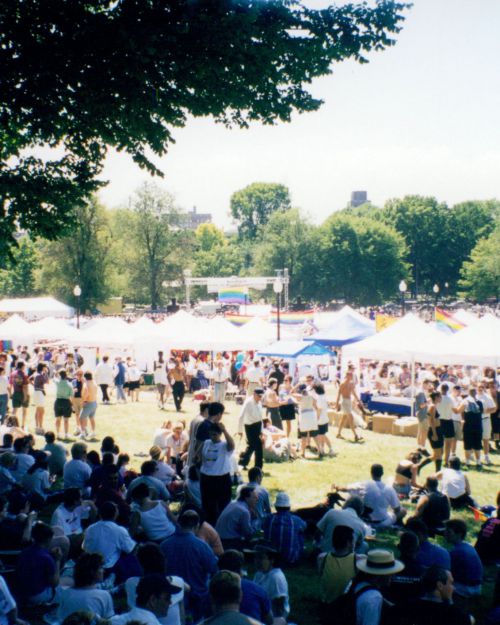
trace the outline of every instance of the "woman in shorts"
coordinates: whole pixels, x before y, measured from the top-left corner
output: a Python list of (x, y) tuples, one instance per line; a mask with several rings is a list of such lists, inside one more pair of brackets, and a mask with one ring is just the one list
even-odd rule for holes
[(286, 435), (289, 439), (291, 432), (291, 424), (294, 419), (295, 421), (296, 407), (296, 403), (292, 395), (292, 377), (288, 375), (284, 377), (284, 383), (280, 385), (279, 392), (279, 409), (281, 420), (286, 423)]
[(56, 433), (59, 439), (61, 420), (62, 417), (64, 420), (64, 431), (65, 439), (68, 439), (69, 418), (71, 417), (73, 410), (72, 402), (73, 392), (73, 388), (71, 384), (67, 379), (67, 374), (65, 370), (60, 370), (58, 379), (55, 380), (56, 390), (56, 398), (54, 406)]
[(302, 458), (306, 457), (306, 450), (310, 443), (310, 439), (314, 438), (319, 450), (318, 439), (318, 419), (317, 414), (318, 410), (316, 401), (313, 395), (308, 392), (306, 384), (300, 384), (297, 388), (297, 393), (293, 394), (297, 401), (299, 409), (299, 417), (298, 421), (299, 433), (299, 437), (301, 440), (301, 452)]
[(75, 373), (75, 377), (72, 381), (72, 385), (74, 390), (72, 401), (73, 410), (75, 414), (76, 424), (75, 436), (81, 435), (80, 424), (80, 415), (83, 405), (82, 395), (83, 385), (83, 371), (79, 368)]
[(318, 383), (313, 386), (313, 388), (316, 398), (317, 409), (318, 413), (318, 435), (317, 439), (318, 445), (318, 449), (320, 457), (324, 456), (326, 452), (325, 448), (328, 447), (328, 454), (333, 457), (335, 453), (333, 450), (332, 445), (327, 435), (329, 427), (328, 404), (325, 392), (324, 384)]
[(43, 425), (43, 421), (45, 410), (45, 394), (46, 396), (45, 387), (49, 381), (46, 364), (40, 362), (37, 366), (36, 373), (29, 379), (33, 382), (34, 390), (35, 416), (35, 434), (42, 435), (44, 434)]
[(432, 460), (434, 461), (437, 473), (441, 470), (444, 444), (444, 437), (437, 408), (441, 401), (441, 393), (435, 391), (430, 393), (430, 405), (428, 409), (428, 418), (429, 422), (428, 437), (433, 453)]

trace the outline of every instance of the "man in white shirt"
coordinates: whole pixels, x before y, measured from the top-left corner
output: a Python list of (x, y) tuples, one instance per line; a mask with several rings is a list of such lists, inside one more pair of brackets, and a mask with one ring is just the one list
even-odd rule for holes
[(444, 462), (445, 466), (448, 464), (453, 447), (453, 443), (456, 443), (455, 434), (454, 417), (454, 403), (452, 398), (448, 394), (449, 388), (448, 384), (444, 383), (441, 386), (441, 401), (439, 404), (439, 418), (444, 439)]
[(213, 372), (213, 376), (212, 376), (214, 387), (214, 401), (223, 403), (225, 400), (226, 388), (229, 377), (227, 369), (225, 368), (222, 360), (217, 361), (215, 370)]
[(260, 367), (260, 362), (257, 360), (255, 360), (252, 367), (249, 368), (245, 374), (247, 396), (251, 397), (251, 396), (255, 389), (263, 387), (265, 380), (265, 375), (263, 371)]
[(262, 414), (262, 399), (264, 392), (263, 388), (258, 387), (253, 390), (252, 396), (247, 398), (243, 405), (239, 420), (238, 432), (241, 437), (244, 429), (246, 435), (247, 443), (247, 447), (240, 457), (240, 463), (245, 470), (251, 458), (255, 452), (255, 467), (263, 468), (263, 443), (261, 439), (263, 412)]
[(113, 502), (107, 501), (99, 509), (101, 520), (89, 526), (85, 531), (84, 535), (83, 550), (89, 553), (99, 553), (103, 559), (103, 569), (115, 572), (116, 576), (115, 582), (117, 585), (123, 582), (129, 577), (135, 575), (140, 568), (135, 558), (130, 555), (136, 547), (136, 543), (130, 536), (126, 528), (120, 526), (115, 523), (118, 516), (118, 508)]
[(484, 462), (487, 466), (492, 464), (489, 455), (489, 451), (492, 428), (491, 414), (496, 411), (496, 405), (493, 399), (486, 391), (486, 384), (482, 381), (478, 386), (478, 390), (476, 398), (482, 405), (482, 439), (484, 455)]
[(353, 494), (344, 504), (343, 509), (332, 509), (326, 512), (317, 524), (318, 529), (322, 535), (320, 546), (321, 551), (327, 553), (331, 551), (332, 547), (333, 530), (339, 525), (350, 527), (354, 531), (355, 549), (356, 553), (363, 553), (367, 551), (367, 545), (365, 541), (365, 537), (372, 534), (371, 528), (364, 523), (360, 517), (362, 515), (364, 506), (361, 497)]
[(369, 516), (371, 524), (377, 527), (388, 527), (402, 520), (407, 513), (406, 509), (402, 508), (396, 492), (392, 487), (386, 485), (382, 482), (383, 468), (381, 464), (373, 464), (371, 468), (371, 474), (372, 480), (365, 483), (363, 500), (365, 508), (369, 508), (372, 510)]
[(102, 395), (103, 404), (109, 404), (110, 400), (108, 392), (108, 388), (113, 385), (114, 375), (113, 366), (109, 362), (109, 356), (105, 355), (95, 369), (94, 377), (96, 384), (100, 387)]
[(162, 575), (157, 574), (153, 575), (148, 575), (140, 579), (136, 592), (136, 607), (124, 614), (117, 616), (111, 618), (111, 625), (125, 625), (131, 622), (141, 623), (141, 625), (160, 625), (160, 619), (164, 619), (167, 615), (172, 595), (176, 594), (182, 589), (172, 585), (168, 582), (166, 577)]
[(52, 516), (50, 525), (53, 527), (58, 527), (62, 529), (64, 534), (76, 545), (80, 545), (83, 534), (82, 520), (88, 519), (93, 520), (97, 515), (97, 511), (95, 505), (92, 501), (82, 501), (79, 490), (75, 488), (69, 488), (64, 491), (63, 497), (63, 501), (54, 511)]

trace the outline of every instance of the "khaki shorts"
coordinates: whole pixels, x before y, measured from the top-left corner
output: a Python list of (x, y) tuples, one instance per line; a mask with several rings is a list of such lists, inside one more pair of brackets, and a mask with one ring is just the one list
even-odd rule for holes
[(352, 401), (351, 399), (341, 398), (341, 410), (343, 414), (348, 415), (352, 413)]

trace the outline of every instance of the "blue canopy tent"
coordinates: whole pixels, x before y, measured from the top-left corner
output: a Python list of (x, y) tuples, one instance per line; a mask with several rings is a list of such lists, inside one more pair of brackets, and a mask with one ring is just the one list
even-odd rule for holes
[(349, 314), (345, 314), (337, 319), (329, 328), (317, 332), (310, 336), (305, 338), (306, 341), (313, 341), (318, 344), (325, 346), (342, 346), (359, 341), (375, 334), (376, 332), (374, 323), (369, 320), (364, 320)]
[(259, 356), (276, 357), (287, 359), (294, 359), (300, 356), (320, 356), (330, 353), (325, 347), (306, 341), (277, 341), (258, 352)]

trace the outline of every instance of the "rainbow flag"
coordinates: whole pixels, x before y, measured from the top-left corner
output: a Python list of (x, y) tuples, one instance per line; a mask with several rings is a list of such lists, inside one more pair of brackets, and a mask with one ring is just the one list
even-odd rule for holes
[[(307, 310), (305, 311), (288, 311), (284, 312), (280, 311), (280, 324), (287, 325), (300, 325), (308, 321), (313, 321), (314, 315), (314, 310)], [(270, 319), (271, 323), (277, 323), (277, 310), (272, 310)]]
[(234, 287), (232, 288), (224, 289), (220, 289), (218, 295), (218, 301), (224, 304), (240, 304), (251, 303), (248, 294), (248, 289), (241, 287)]
[(244, 325), (254, 318), (254, 317), (249, 315), (229, 314), (229, 313), (225, 315), (225, 318), (232, 323), (237, 326), (240, 327)]
[(435, 321), (437, 324), (441, 324), (449, 328), (452, 332), (456, 332), (464, 328), (465, 324), (456, 319), (452, 314), (437, 307), (435, 309)]

